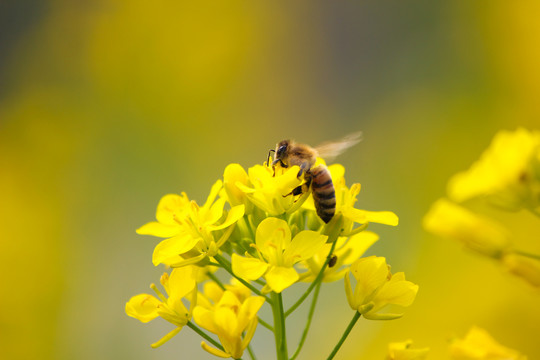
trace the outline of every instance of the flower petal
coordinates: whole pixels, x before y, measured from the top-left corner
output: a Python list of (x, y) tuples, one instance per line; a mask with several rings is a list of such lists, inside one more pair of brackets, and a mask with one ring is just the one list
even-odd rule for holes
[(259, 250), (265, 254), (270, 242), (273, 247), (281, 250), (285, 249), (289, 244), (291, 240), (291, 231), (286, 221), (273, 217), (269, 217), (262, 221), (257, 228), (256, 233), (256, 244)]
[(362, 210), (350, 207), (346, 207), (342, 210), (344, 216), (353, 220), (358, 223), (362, 224), (368, 222), (373, 222), (393, 226), (397, 226), (399, 222), (397, 215), (392, 212), (388, 211), (372, 211)]
[(219, 225), (212, 225), (208, 226), (208, 231), (213, 231), (222, 229), (226, 228), (235, 223), (241, 218), (243, 217), (245, 210), (245, 206), (243, 205), (237, 205), (239, 206), (235, 206), (229, 210), (226, 220), (221, 224)]
[(157, 208), (156, 214), (156, 218), (158, 222), (163, 224), (172, 225), (176, 224), (175, 217), (185, 213), (189, 210), (190, 202), (186, 194), (182, 192), (182, 195), (172, 194), (167, 194), (161, 198)]
[(269, 266), (268, 264), (256, 258), (244, 257), (237, 254), (233, 253), (231, 258), (232, 266), (233, 273), (239, 277), (243, 279), (250, 280), (257, 280), (265, 273)]
[(288, 247), (284, 250), (283, 256), (287, 265), (291, 266), (296, 262), (310, 258), (317, 253), (326, 242), (328, 237), (317, 232), (309, 230), (305, 230), (298, 233), (293, 239)]
[(245, 195), (243, 191), (237, 187), (237, 183), (244, 184), (244, 185), (248, 183), (248, 176), (246, 172), (241, 165), (237, 164), (230, 164), (225, 168), (223, 178), (224, 178), (223, 185), (227, 195), (229, 202), (233, 205), (239, 205), (244, 203)]
[(215, 323), (214, 318), (214, 312), (210, 310), (200, 306), (196, 306), (193, 312), (193, 318), (198, 325), (211, 332), (217, 335), (219, 331)]
[(174, 268), (171, 273), (169, 277), (168, 285), (169, 289), (169, 300), (177, 301), (184, 297), (194, 289), (196, 285), (196, 281), (198, 268), (195, 266), (191, 265), (178, 268)]
[(355, 261), (351, 266), (351, 272), (357, 281), (354, 293), (355, 302), (360, 305), (364, 304), (366, 298), (386, 282), (389, 270), (384, 257), (369, 256), (371, 257), (361, 258)]
[(212, 187), (211, 190), (203, 207), (207, 209), (211, 208), (210, 207), (214, 202), (214, 201), (222, 187), (222, 182), (221, 180), (217, 180)]
[(299, 275), (293, 267), (285, 267), (277, 266), (270, 269), (265, 276), (268, 285), (274, 292), (279, 293), (296, 282), (299, 278)]
[(176, 236), (162, 241), (156, 246), (153, 253), (152, 261), (155, 266), (161, 263), (168, 259), (184, 253), (190, 250), (195, 246), (200, 239), (194, 238), (189, 234), (183, 233)]
[(148, 294), (140, 294), (134, 296), (126, 303), (125, 310), (127, 315), (137, 319), (144, 323), (146, 323), (152, 320), (158, 316), (158, 305), (162, 303), (153, 296)]
[(178, 224), (174, 224), (170, 225), (157, 222), (149, 222), (136, 230), (136, 233), (142, 235), (150, 235), (165, 238), (171, 237), (177, 235), (181, 230), (181, 226)]

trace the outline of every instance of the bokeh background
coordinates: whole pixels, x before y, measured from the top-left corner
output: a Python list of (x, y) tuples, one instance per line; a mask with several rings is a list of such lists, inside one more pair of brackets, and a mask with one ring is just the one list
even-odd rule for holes
[[(398, 228), (372, 227), (382, 238), (368, 253), (386, 257), (395, 271), (402, 271), (421, 288), (416, 301), (402, 319), (389, 322), (360, 321), (336, 358), (341, 359), (384, 359), (387, 343), (412, 338), (416, 346), (432, 348), (429, 359), (445, 359), (448, 339), (463, 335), (474, 324), (485, 328), (500, 342), (535, 359), (540, 358), (540, 294), (487, 259), (461, 249), (458, 244), (429, 235), (421, 228), (421, 220), (432, 202), (444, 195), (447, 179), (473, 162), (498, 130), (540, 126), (540, 3), (536, 1), (445, 2), (429, 1), (296, 1), (292, 2), (84, 1), (0, 1), (0, 275), (0, 359), (210, 359), (199, 346), (200, 339), (187, 329), (156, 351), (149, 346), (172, 328), (160, 319), (144, 325), (124, 314), (124, 305), (131, 295), (146, 291), (164, 270), (151, 265), (151, 253), (158, 239), (136, 235), (134, 229), (154, 218), (155, 208), (162, 194), (184, 192), (201, 203), (228, 163), (237, 162), (247, 167), (260, 163), (277, 141), (290, 137), (314, 145), (362, 129), (365, 140), (338, 159), (346, 168), (347, 183), (362, 182), (358, 208), (393, 211), (401, 217)], [(300, 359), (326, 358), (353, 315), (346, 302), (342, 283), (325, 285), (308, 340)], [(523, 249), (540, 254), (539, 219), (527, 213), (508, 214), (491, 212), (515, 233), (514, 241)], [(260, 359), (272, 359), (273, 337), (260, 326), (253, 342)], [(291, 354), (303, 328), (305, 308), (288, 322)]]

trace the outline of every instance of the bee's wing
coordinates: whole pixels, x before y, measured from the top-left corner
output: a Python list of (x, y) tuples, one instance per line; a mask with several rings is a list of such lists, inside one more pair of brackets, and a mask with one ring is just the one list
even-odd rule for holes
[(324, 158), (327, 161), (332, 161), (336, 157), (342, 153), (349, 148), (353, 146), (362, 140), (362, 132), (356, 132), (346, 136), (342, 139), (338, 141), (330, 142), (326, 142), (320, 145), (315, 148), (317, 151), (320, 157)]

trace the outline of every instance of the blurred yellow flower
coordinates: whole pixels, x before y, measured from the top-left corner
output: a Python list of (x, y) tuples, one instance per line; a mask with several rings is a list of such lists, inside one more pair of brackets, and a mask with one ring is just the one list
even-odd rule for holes
[[(327, 282), (337, 281), (343, 278), (348, 269), (349, 265), (363, 255), (367, 249), (379, 239), (378, 235), (369, 231), (363, 231), (349, 238), (345, 237), (339, 237), (333, 253), (336, 257), (336, 263), (332, 266), (327, 266), (324, 272), (322, 281)], [(314, 256), (305, 260), (301, 263), (309, 270), (301, 275), (301, 281), (308, 282), (314, 281), (325, 262), (331, 248), (331, 244), (325, 244)]]
[(257, 313), (265, 301), (263, 297), (259, 296), (239, 296), (239, 293), (231, 290), (222, 291), (217, 289), (215, 285), (205, 286), (205, 294), (207, 298), (213, 300), (203, 302), (195, 307), (193, 314), (194, 319), (200, 326), (217, 335), (224, 349), (224, 351), (211, 347), (204, 342), (200, 343), (203, 349), (215, 356), (226, 358), (231, 357), (235, 359), (239, 359), (251, 340), (255, 332), (258, 321)]
[(528, 358), (517, 351), (507, 348), (497, 343), (490, 335), (487, 331), (475, 326), (470, 329), (464, 339), (455, 339), (451, 344), (449, 350), (453, 359), (458, 360), (525, 360)]
[(259, 257), (241, 256), (235, 253), (232, 254), (232, 269), (235, 275), (248, 280), (256, 280), (262, 276), (266, 279), (268, 288), (279, 293), (297, 281), (299, 276), (294, 266), (297, 262), (310, 258), (322, 248), (328, 237), (317, 232), (308, 230), (300, 231), (291, 241), (291, 231), (286, 221), (271, 217), (262, 221), (257, 228), (255, 248)]
[(412, 340), (405, 340), (407, 341), (400, 342), (390, 343), (388, 347), (388, 360), (421, 360), (426, 359), (427, 353), (429, 352), (429, 348), (413, 349), (409, 347), (412, 345)]
[[(153, 283), (151, 286), (157, 293), (159, 299), (149, 294), (141, 294), (133, 296), (126, 304), (125, 309), (127, 315), (146, 323), (158, 317), (161, 317), (178, 327), (172, 331), (159, 341), (153, 344), (152, 347), (158, 347), (167, 341), (179, 332), (187, 324), (190, 319), (197, 296), (196, 281), (198, 268), (194, 266), (187, 266), (185, 267), (173, 269), (170, 276), (166, 273), (163, 274), (160, 281), (166, 292), (169, 297), (164, 296)], [(191, 304), (189, 311), (184, 304), (183, 299), (191, 293), (189, 300)]]
[[(229, 227), (237, 222), (244, 214), (244, 205), (238, 205), (231, 208), (224, 219), (224, 206), (226, 200), (222, 198), (216, 199), (222, 187), (222, 181), (218, 180), (213, 186), (204, 205), (200, 208), (195, 201), (190, 201), (184, 192), (181, 196), (172, 194), (166, 195), (160, 200), (156, 215), (157, 222), (150, 222), (138, 229), (136, 233), (168, 238), (159, 243), (155, 248), (152, 259), (154, 265), (163, 264), (175, 266), (186, 265), (197, 262), (208, 256), (214, 256), (233, 230)], [(213, 231), (229, 228), (218, 240), (214, 238)], [(196, 250), (184, 257), (180, 256), (189, 252)]]
[(432, 206), (423, 219), (423, 225), (426, 230), (435, 234), (441, 236), (459, 241), (468, 248), (484, 255), (499, 259), (508, 250), (510, 245), (509, 236), (507, 232), (504, 228), (488, 218), (476, 214), (459, 205), (453, 203), (445, 199), (438, 199)]
[(514, 253), (508, 253), (510, 254), (505, 254), (501, 260), (503, 264), (507, 269), (511, 273), (522, 278), (532, 285), (536, 287), (540, 287), (540, 260), (525, 256)]
[(494, 204), (509, 210), (517, 210), (522, 208), (535, 209), (540, 205), (540, 132), (532, 131), (519, 127), (516, 131), (501, 131), (497, 133), (488, 149), (481, 155), (480, 159), (471, 166), (469, 170), (456, 174), (448, 183), (448, 194), (452, 200), (459, 202), (478, 197), (485, 197)]
[(405, 280), (405, 275), (401, 272), (392, 275), (384, 257), (369, 256), (371, 257), (357, 259), (351, 266), (349, 271), (354, 277), (356, 281), (356, 286), (353, 292), (349, 273), (345, 275), (345, 290), (349, 304), (352, 309), (357, 311), (367, 319), (376, 320), (386, 320), (395, 319), (400, 317), (404, 314), (378, 313), (380, 310), (388, 305), (397, 305), (402, 307), (406, 307), (411, 305), (415, 298), (419, 287), (411, 282)]

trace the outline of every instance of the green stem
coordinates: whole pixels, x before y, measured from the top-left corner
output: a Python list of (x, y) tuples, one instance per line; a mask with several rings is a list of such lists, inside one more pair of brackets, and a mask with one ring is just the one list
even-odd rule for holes
[(200, 329), (195, 325), (192, 322), (188, 321), (187, 326), (189, 327), (202, 337), (212, 344), (217, 348), (223, 351), (224, 351), (224, 348), (217, 342)]
[(321, 282), (324, 274), (324, 272), (333, 253), (334, 249), (336, 245), (336, 241), (334, 241), (329, 252), (325, 262), (321, 268), (317, 276), (303, 295), (298, 299), (296, 303), (289, 308), (285, 313), (286, 317), (290, 315), (296, 308), (302, 304), (302, 303), (316, 286)]
[(308, 315), (308, 319), (299, 344), (297, 349), (291, 359), (292, 360), (293, 360), (297, 357), (300, 352), (302, 348), (308, 333), (312, 319), (316, 304), (321, 286), (321, 282), (319, 282), (315, 289), (315, 291), (313, 296), (312, 301)]
[(251, 291), (260, 296), (264, 297), (265, 299), (268, 303), (272, 303), (272, 300), (271, 300), (266, 296), (262, 294), (259, 290), (241, 278), (235, 275), (232, 270), (231, 266), (227, 260), (220, 255), (215, 255), (214, 257), (219, 264), (231, 275), (241, 282), (244, 286), (248, 287)]
[(208, 271), (206, 274), (209, 278), (217, 284), (221, 289), (225, 291), (226, 289), (225, 287), (217, 277), (212, 273)]
[(531, 258), (536, 260), (540, 260), (540, 255), (534, 254), (529, 253), (518, 250), (514, 250), (514, 253), (519, 255)]
[(277, 360), (288, 360), (287, 345), (286, 336), (285, 317), (283, 311), (282, 294), (273, 292), (271, 293), (272, 299), (272, 309), (274, 321), (274, 334), (276, 346), (276, 354)]
[(272, 332), (274, 332), (274, 328), (269, 324), (263, 320), (259, 317), (258, 320), (259, 323), (266, 328)]
[(248, 352), (252, 360), (256, 360), (256, 357), (251, 347), (251, 345), (250, 343), (247, 347)]
[(331, 354), (328, 356), (327, 360), (332, 360), (342, 345), (352, 329), (360, 317), (362, 315), (358, 312), (356, 312), (349, 324), (338, 343), (337, 344), (334, 348)]

